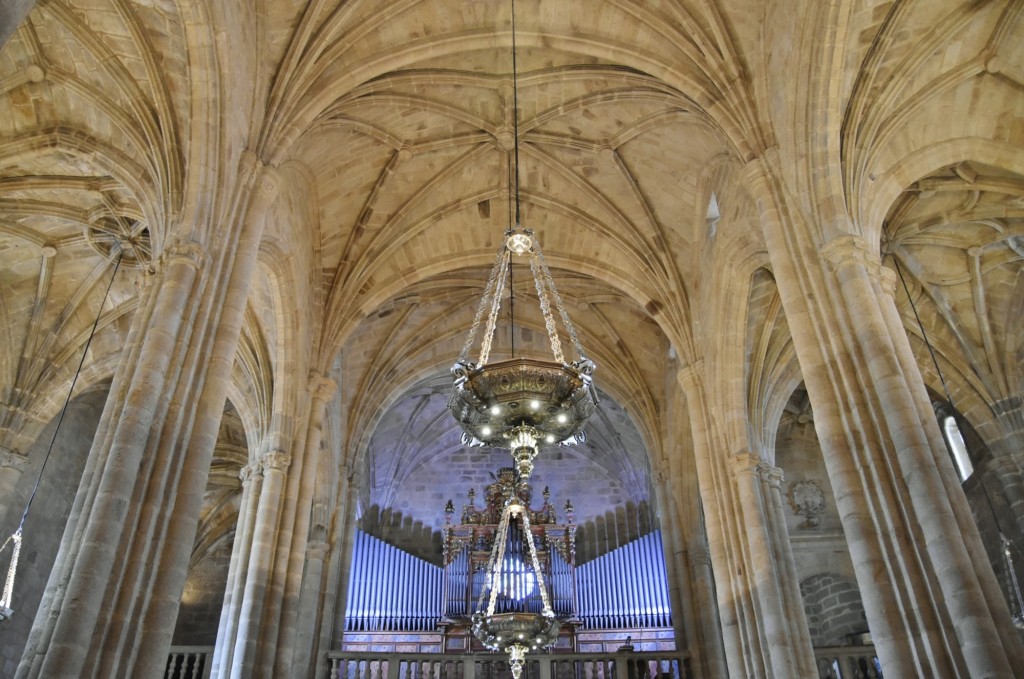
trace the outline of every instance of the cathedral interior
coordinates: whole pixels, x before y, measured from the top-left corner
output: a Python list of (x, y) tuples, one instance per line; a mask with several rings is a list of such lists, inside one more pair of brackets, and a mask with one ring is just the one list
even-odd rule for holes
[[(0, 9), (0, 533), (0, 573), (8, 573), (0, 619), (0, 677), (367, 677), (508, 675), (466, 635), (466, 576), (452, 543), (463, 527), (486, 524), (512, 461), (506, 450), (468, 446), (449, 410), (452, 370), (482, 298), (494, 257), (521, 207), (590, 359), (598, 404), (578, 445), (541, 447), (534, 464), (530, 510), (549, 524), (546, 550), (562, 635), (551, 651), (531, 651), (528, 677), (671, 676), (692, 678), (1017, 677), (1024, 661), (1024, 3), (1015, 0), (246, 0), (7, 0)], [(513, 260), (491, 352), (498, 357), (548, 353), (548, 316), (528, 265)]]

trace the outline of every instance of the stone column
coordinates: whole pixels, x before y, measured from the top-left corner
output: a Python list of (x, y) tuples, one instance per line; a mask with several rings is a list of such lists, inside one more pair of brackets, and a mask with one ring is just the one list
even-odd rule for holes
[(737, 508), (745, 541), (743, 548), (744, 569), (753, 589), (756, 603), (758, 633), (761, 637), (764, 651), (766, 676), (781, 679), (785, 677), (813, 677), (815, 665), (806, 621), (798, 588), (787, 587), (787, 580), (795, 580), (795, 571), (784, 522), (780, 527), (781, 513), (776, 514), (772, 508), (771, 488), (768, 478), (774, 468), (763, 463), (758, 456), (745, 452), (729, 457), (736, 486)]
[(18, 497), (17, 488), (27, 466), (28, 458), (19, 452), (0, 446), (0, 496), (6, 499), (5, 503), (0, 506), (0, 531), (5, 531), (0, 540), (6, 539), (7, 534), (14, 531), (21, 516), (20, 512), (23, 508), (22, 504), (15, 505), (9, 499)]
[(666, 555), (666, 571), (668, 582), (673, 626), (677, 649), (685, 645), (690, 653), (693, 672), (699, 676), (704, 676), (703, 663), (704, 653), (698, 642), (701, 624), (692, 604), (691, 579), (685, 557), (686, 551), (681, 534), (680, 516), (675, 506), (678, 501), (670, 488), (669, 478), (662, 472), (655, 473), (655, 488), (658, 514), (661, 518), (661, 534), (664, 554)]
[[(958, 475), (948, 454), (944, 436), (937, 426), (932, 426), (935, 421), (931, 400), (925, 387), (910, 342), (895, 341), (894, 345), (902, 372), (911, 390), (915, 406), (927, 438), (937, 472), (968, 553), (974, 555), (987, 553)], [(975, 571), (990, 613), (995, 621), (1004, 646), (1010, 648), (1020, 641), (1008, 618), (999, 623), (1005, 603), (1004, 593), (991, 568), (980, 568)], [(887, 328), (892, 336), (898, 339), (907, 335), (896, 305), (896, 273), (889, 268), (879, 267), (879, 284), (881, 308)]]
[[(672, 561), (669, 577), (672, 585), (674, 610), (681, 612), (673, 618), (677, 639), (686, 641), (693, 660), (693, 672), (695, 676), (712, 678), (728, 676), (720, 630), (721, 626), (715, 596), (710, 554), (702, 527), (684, 525), (684, 516), (691, 513), (682, 511), (679, 505), (685, 502), (697, 502), (698, 498), (679, 487), (681, 479), (665, 477), (659, 483), (659, 514), (667, 519), (662, 524), (665, 552)], [(699, 508), (695, 514), (699, 520)]]
[(702, 650), (702, 662), (704, 673), (696, 676), (705, 676), (710, 678), (727, 677), (728, 673), (720, 631), (718, 608), (715, 598), (715, 587), (711, 557), (705, 536), (701, 530), (696, 536), (691, 536), (686, 549), (686, 557), (699, 628), (695, 635), (698, 644)]
[(262, 464), (258, 458), (243, 467), (239, 475), (242, 482), (242, 492), (239, 515), (234, 539), (227, 580), (212, 663), (211, 677), (219, 677), (226, 676), (232, 662), (239, 617), (251, 552), (251, 547), (259, 498), (262, 490), (263, 473)]
[(291, 463), (291, 456), (280, 450), (265, 453), (261, 459), (264, 479), (257, 503), (248, 567), (245, 573), (245, 583), (239, 613), (238, 628), (230, 666), (225, 667), (233, 679), (249, 679), (257, 674), (256, 662), (258, 650), (259, 633), (270, 586), (277, 534), (282, 506), (281, 500), (285, 485), (287, 469)]
[(305, 568), (307, 564), (307, 542), (309, 538), (313, 500), (316, 493), (316, 477), (323, 435), (323, 423), (327, 405), (337, 389), (336, 381), (315, 372), (309, 375), (307, 383), (309, 400), (308, 419), (304, 443), (296, 455), (295, 467), (289, 485), (284, 520), (277, 552), (277, 572), (281, 574), (282, 587), (272, 610), (264, 642), (275, 647), (273, 676), (285, 676), (291, 672), (301, 609), (300, 599)]
[(781, 487), (784, 478), (782, 469), (768, 464), (762, 461), (757, 465), (762, 485), (762, 494), (765, 504), (766, 517), (770, 532), (774, 562), (778, 570), (778, 576), (781, 595), (789, 628), (789, 635), (797, 649), (796, 654), (801, 675), (813, 676), (816, 670), (816, 665), (805, 611), (800, 590), (794, 557), (785, 518)]
[(997, 439), (987, 442), (992, 453), (992, 458), (988, 465), (989, 470), (993, 472), (1009, 506), (1009, 515), (1015, 517), (1017, 535), (1024, 535), (1024, 414), (1024, 399), (1020, 396), (1012, 396), (990, 404), (998, 428)]
[(115, 397), (124, 395), (116, 421), (107, 428), (105, 440), (96, 439), (84, 472), (89, 485), (80, 489), (73, 513), (77, 522), (68, 526), (19, 670), (19, 676), (52, 676), (64, 668), (84, 665), (86, 656), (96, 657), (97, 645), (93, 639), (97, 628), (105, 628), (113, 601), (106, 601), (107, 585), (117, 563), (130, 554), (137, 540), (149, 541), (151, 527), (139, 535), (134, 525), (141, 511), (148, 507), (145, 479), (154, 473), (161, 477), (164, 469), (154, 469), (157, 460), (145, 455), (152, 430), (159, 430), (169, 404), (168, 393), (181, 371), (183, 328), (196, 294), (204, 253), (196, 244), (181, 244), (167, 254), (159, 285), (155, 286), (148, 304), (137, 312), (149, 328), (130, 381), (115, 386)]
[(350, 571), (356, 521), (356, 504), (357, 494), (354, 490), (350, 467), (342, 464), (338, 471), (338, 483), (339, 491), (331, 525), (330, 555), (321, 615), (315, 656), (311, 654), (310, 661), (315, 663), (306, 676), (318, 676), (327, 665), (327, 652), (333, 649), (336, 634), (340, 637), (345, 609), (348, 583), (343, 575)]
[(744, 568), (734, 560), (738, 553), (737, 536), (731, 525), (730, 483), (712, 445), (715, 436), (701, 374), (702, 364), (681, 367), (677, 377), (686, 400), (694, 446), (694, 456), (703, 504), (708, 541), (717, 588), (718, 611), (721, 625), (724, 654), (730, 677), (765, 678), (760, 641), (754, 621), (756, 616), (749, 595), (750, 589), (742, 583)]
[(1012, 667), (1024, 667), (1024, 650), (999, 629), (1009, 622), (1009, 614), (991, 609), (982, 584), (989, 564), (972, 561), (965, 532), (977, 531), (959, 522), (939, 473), (928, 427), (938, 429), (933, 416), (921, 417), (914, 392), (924, 387), (899, 361), (906, 333), (892, 333), (886, 325), (879, 285), (877, 250), (852, 237), (841, 238), (822, 250), (817, 233), (791, 205), (779, 178), (777, 155), (772, 150), (748, 167), (749, 183), (760, 208), (769, 254), (815, 415), (815, 424), (859, 583), (869, 624), (885, 672), (894, 676), (952, 676), (997, 677), (1013, 676)]
[(271, 177), (252, 154), (243, 154), (236, 176), (237, 210), (214, 230), (204, 223), (187, 225), (197, 238), (206, 236), (213, 245), (177, 237), (171, 241), (151, 275), (146, 276), (140, 300), (93, 443), (62, 543), (18, 671), (18, 677), (56, 676), (72, 669), (87, 676), (143, 676), (163, 672), (198, 523), (198, 518), (229, 381), (250, 282), (262, 235), (263, 219), (252, 219), (273, 195)]

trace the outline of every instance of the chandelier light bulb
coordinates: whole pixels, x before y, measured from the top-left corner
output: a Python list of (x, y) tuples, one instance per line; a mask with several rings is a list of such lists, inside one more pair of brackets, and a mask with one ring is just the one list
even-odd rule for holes
[(532, 400), (530, 403), (530, 408), (535, 411), (539, 409), (540, 407), (540, 402), (537, 400)]
[(559, 424), (563, 424), (567, 422), (567, 417), (564, 413), (560, 413), (557, 417), (556, 419)]
[(481, 432), (485, 437), (491, 435), (492, 431), (490, 427), (482, 427)]
[(491, 414), (495, 415), (499, 415), (501, 413), (501, 409), (499, 405), (495, 405), (490, 408), (490, 410)]

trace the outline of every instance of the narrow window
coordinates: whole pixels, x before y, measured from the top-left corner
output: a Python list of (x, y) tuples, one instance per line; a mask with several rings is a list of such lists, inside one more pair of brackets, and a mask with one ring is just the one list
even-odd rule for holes
[(960, 477), (961, 483), (969, 478), (974, 470), (959, 427), (956, 422), (954, 416), (946, 416), (943, 421), (944, 434)]
[(709, 239), (713, 239), (715, 236), (717, 228), (717, 224), (720, 218), (720, 212), (716, 195), (712, 192), (710, 199), (706, 217), (707, 235)]

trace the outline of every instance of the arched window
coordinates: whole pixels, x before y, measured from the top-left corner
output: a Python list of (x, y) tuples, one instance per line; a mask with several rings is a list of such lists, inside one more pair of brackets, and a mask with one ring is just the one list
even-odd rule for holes
[(960, 430), (955, 418), (948, 414), (943, 420), (943, 429), (946, 440), (958, 472), (961, 482), (966, 481), (972, 474), (974, 469)]

